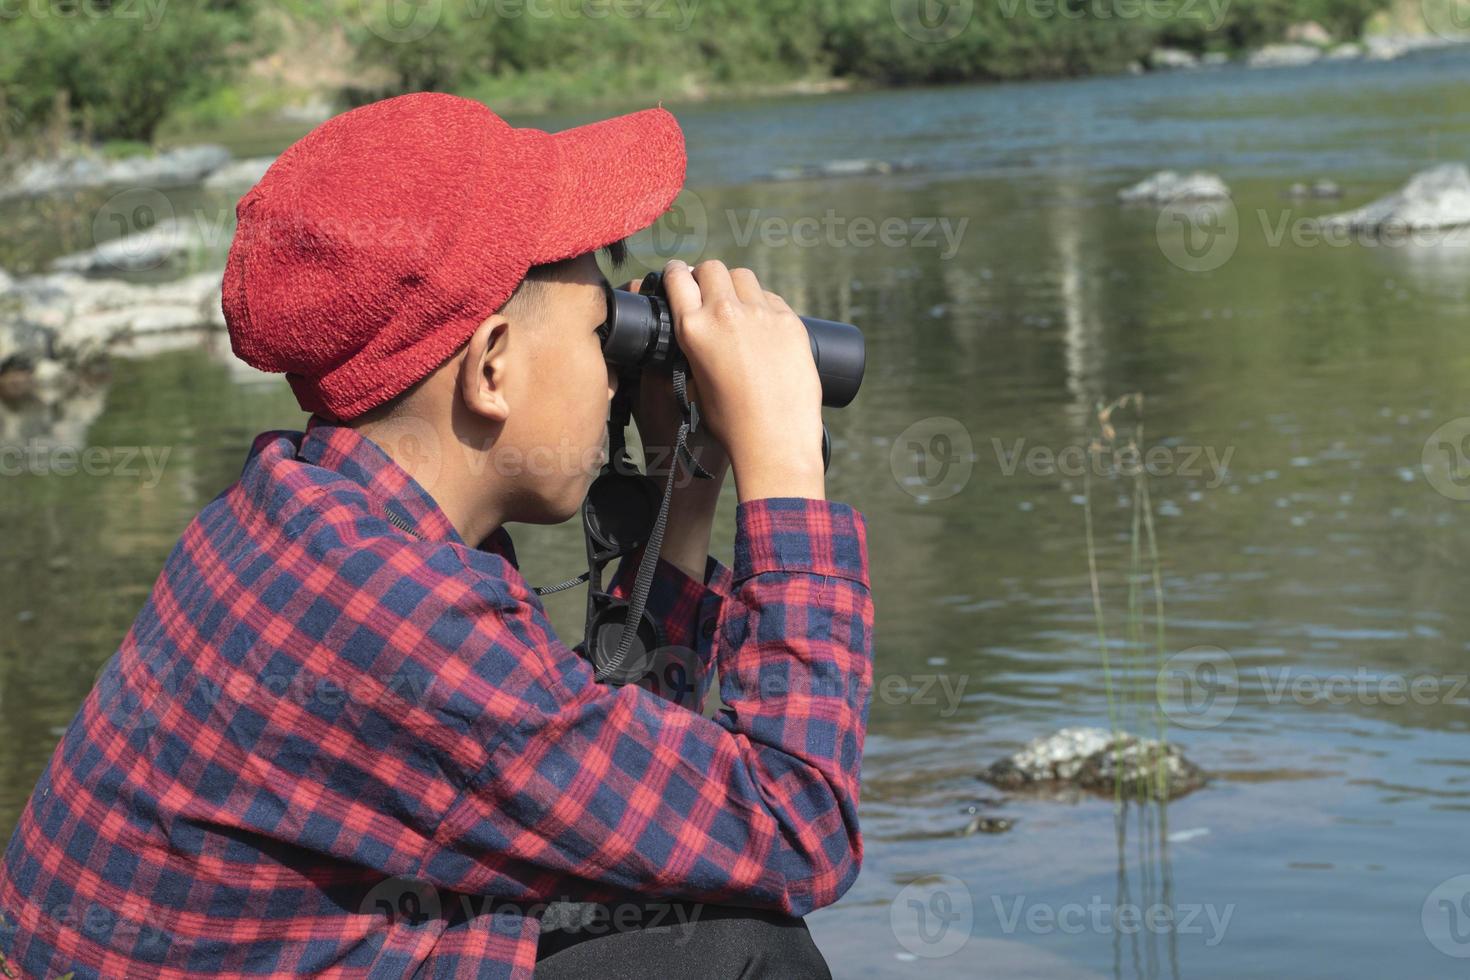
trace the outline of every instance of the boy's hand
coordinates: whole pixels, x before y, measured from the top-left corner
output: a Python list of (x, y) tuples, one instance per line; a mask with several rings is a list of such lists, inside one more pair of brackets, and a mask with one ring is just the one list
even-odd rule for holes
[[(646, 472), (661, 482), (667, 479), (669, 466), (673, 464), (677, 434), (682, 418), (674, 391), (671, 373), (663, 370), (643, 371), (639, 381), (639, 391), (633, 407), (633, 415), (644, 451)], [(687, 436), (686, 443), (693, 458), (715, 478), (701, 481), (682, 471), (676, 478), (676, 486), (705, 487), (710, 495), (717, 497), (729, 464), (725, 449), (712, 434), (708, 426), (701, 423), (699, 430)], [(703, 412), (692, 376), (686, 375), (686, 396)], [(636, 280), (623, 287), (625, 291), (637, 292), (642, 280)]]
[(782, 298), (765, 290), (749, 269), (729, 270), (719, 261), (705, 261), (694, 269), (677, 259), (665, 267), (664, 278), (678, 344), (699, 383), (701, 421), (725, 447), (734, 468), (740, 500), (785, 496), (825, 499), (825, 483), (822, 456), (821, 384), (804, 325)]
[[(701, 480), (682, 468), (675, 478), (675, 487), (670, 500), (668, 522), (659, 555), (696, 582), (704, 582), (714, 518), (729, 462), (725, 449), (702, 422), (698, 432), (689, 435), (685, 443), (693, 457), (713, 478)], [(633, 406), (633, 415), (643, 447), (645, 472), (662, 486), (668, 477), (669, 467), (674, 465), (677, 434), (682, 418), (673, 388), (672, 374), (662, 370), (644, 371), (639, 380), (639, 390)], [(692, 378), (686, 376), (686, 395), (702, 409)], [(639, 280), (624, 287), (627, 291), (638, 292)], [(634, 555), (636, 561), (642, 560), (642, 548)]]

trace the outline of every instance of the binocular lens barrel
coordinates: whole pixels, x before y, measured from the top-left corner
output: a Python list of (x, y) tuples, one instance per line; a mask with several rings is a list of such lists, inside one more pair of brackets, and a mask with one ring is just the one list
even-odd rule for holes
[[(668, 364), (679, 356), (672, 318), (660, 274), (652, 273), (643, 280), (638, 293), (615, 289), (608, 289), (608, 318), (599, 330), (605, 359), (614, 366), (627, 369), (640, 369)], [(822, 384), (824, 406), (838, 408), (848, 405), (859, 391), (865, 368), (865, 343), (861, 330), (850, 324), (808, 317), (800, 317), (807, 330), (813, 356)]]

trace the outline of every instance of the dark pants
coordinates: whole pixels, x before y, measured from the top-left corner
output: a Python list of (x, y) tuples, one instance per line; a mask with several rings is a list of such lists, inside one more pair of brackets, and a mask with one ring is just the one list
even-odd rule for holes
[(647, 980), (650, 976), (665, 980), (831, 980), (831, 972), (801, 919), (759, 910), (730, 907), (655, 903), (638, 908), (598, 906), (554, 906), (544, 919), (535, 974), (536, 980)]

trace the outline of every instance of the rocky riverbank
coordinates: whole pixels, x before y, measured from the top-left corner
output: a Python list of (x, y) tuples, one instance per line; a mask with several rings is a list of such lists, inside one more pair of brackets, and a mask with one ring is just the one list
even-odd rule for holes
[(14, 279), (0, 271), (0, 391), (13, 399), (29, 394), (60, 394), (71, 388), (112, 355), (141, 355), (196, 342), (205, 334), (225, 327), (220, 300), (221, 281), (219, 272), (201, 273), (161, 285), (137, 285), (111, 280), (99, 280), (68, 272)]
[(92, 188), (121, 187), (144, 187), (156, 190), (197, 185), (220, 190), (246, 190), (262, 176), (275, 157), (235, 159), (226, 148), (211, 143), (178, 147), (111, 160), (93, 147), (71, 145), (55, 156), (14, 163), (7, 169), (8, 177), (0, 182), (0, 200), (34, 197)]

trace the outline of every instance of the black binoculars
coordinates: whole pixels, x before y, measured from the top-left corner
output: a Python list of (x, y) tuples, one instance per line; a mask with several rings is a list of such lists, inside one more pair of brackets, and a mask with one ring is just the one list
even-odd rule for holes
[[(667, 296), (660, 273), (654, 272), (644, 278), (637, 293), (609, 288), (607, 300), (607, 318), (599, 330), (604, 356), (609, 363), (624, 371), (635, 372), (644, 368), (678, 363), (682, 355), (678, 348)], [(838, 408), (847, 406), (858, 393), (865, 369), (865, 343), (861, 330), (850, 324), (808, 317), (800, 317), (808, 332), (812, 352), (821, 380), (824, 406)]]
[[(632, 601), (614, 597), (602, 589), (602, 570), (614, 559), (631, 554), (646, 543), (656, 559), (677, 463), (671, 464), (667, 485), (661, 488), (653, 478), (637, 472), (626, 452), (624, 431), (630, 419), (633, 385), (620, 386), (611, 406), (609, 421), (609, 460), (590, 488), (582, 508), (589, 572), (560, 585), (536, 590), (541, 596), (585, 581), (589, 583), (583, 655), (594, 665), (599, 682), (665, 685), (676, 702), (695, 691), (698, 668), (692, 652), (665, 646), (661, 628), (647, 612), (645, 604), (652, 573), (650, 555), (645, 553)], [(685, 370), (688, 364), (678, 348), (666, 291), (660, 273), (651, 273), (641, 282), (638, 293), (607, 288), (607, 318), (598, 330), (605, 359), (626, 379), (633, 380), (645, 369)], [(859, 328), (848, 324), (802, 316), (821, 381), (824, 406), (845, 407), (855, 398), (865, 371), (865, 341)], [(674, 387), (689, 420), (697, 415), (695, 407), (685, 403), (679, 374)], [(830, 462), (830, 437), (824, 424), (822, 450), (824, 470)]]

